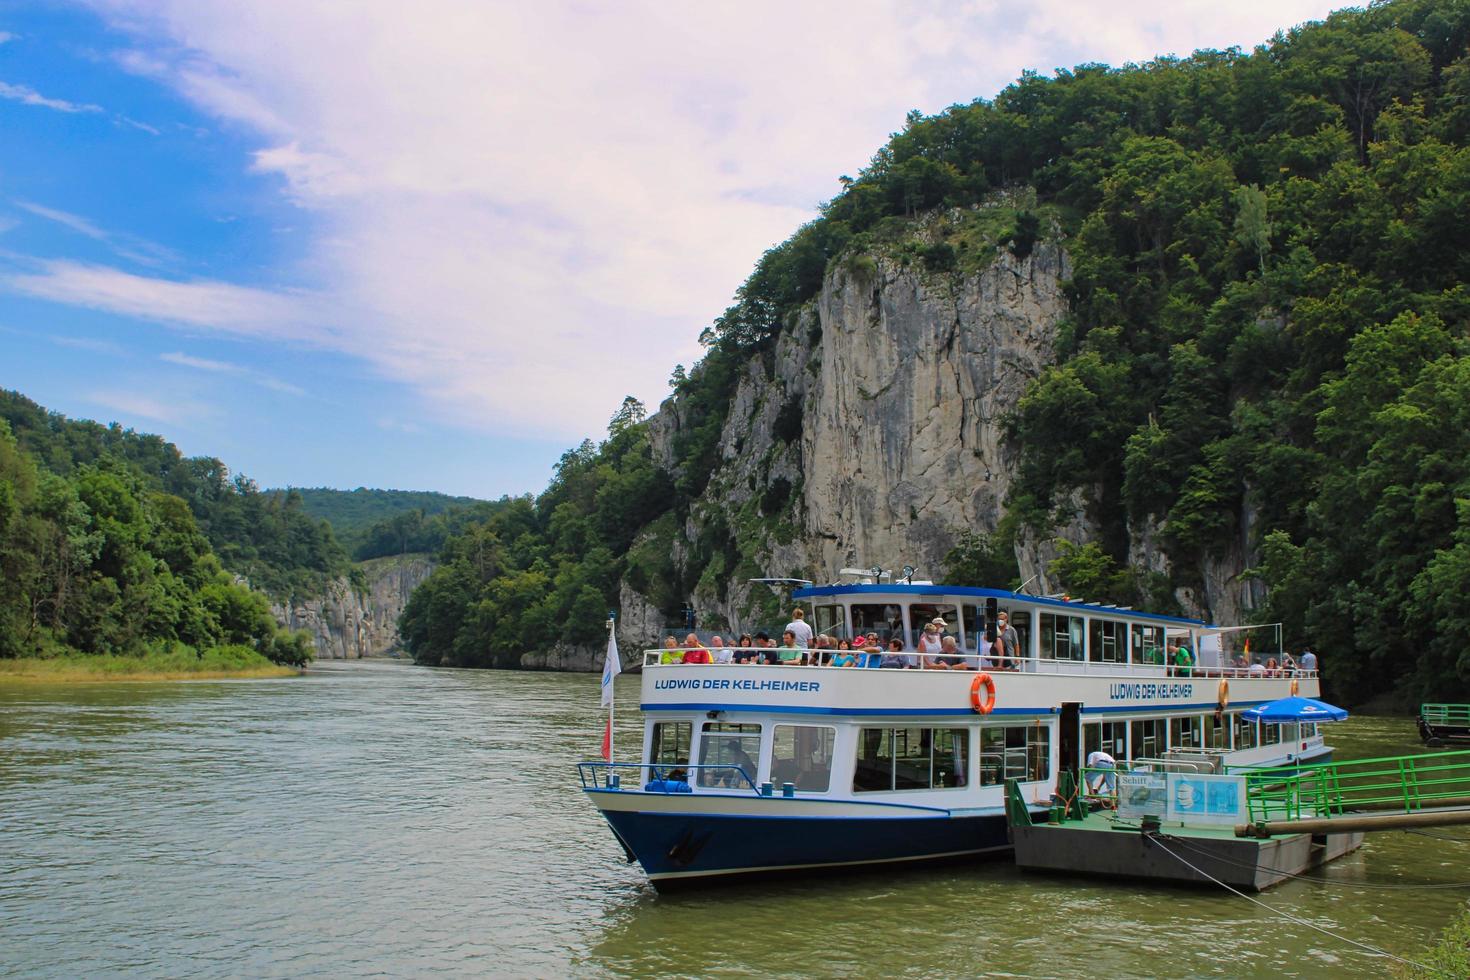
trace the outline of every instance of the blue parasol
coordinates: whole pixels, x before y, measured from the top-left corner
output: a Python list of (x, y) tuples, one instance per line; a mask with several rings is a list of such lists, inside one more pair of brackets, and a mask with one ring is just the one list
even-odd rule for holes
[(1273, 723), (1290, 723), (1340, 721), (1349, 717), (1346, 710), (1311, 698), (1292, 696), (1244, 710), (1241, 714), (1245, 720)]

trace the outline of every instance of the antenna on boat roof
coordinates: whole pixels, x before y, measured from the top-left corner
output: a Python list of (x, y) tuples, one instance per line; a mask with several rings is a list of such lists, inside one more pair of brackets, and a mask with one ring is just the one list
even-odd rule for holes
[(1036, 581), (1040, 573), (1034, 574), (1019, 586), (1019, 588), (1015, 591), (1019, 594), (1031, 594), (1026, 592), (1027, 586)]

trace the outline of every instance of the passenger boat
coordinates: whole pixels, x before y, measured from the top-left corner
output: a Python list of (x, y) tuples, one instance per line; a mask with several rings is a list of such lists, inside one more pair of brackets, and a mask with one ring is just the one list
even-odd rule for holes
[[(1223, 629), (1198, 621), (1100, 604), (971, 587), (877, 582), (798, 588), (792, 595), (818, 633), (834, 636), (876, 633), (880, 644), (897, 635), (911, 652), (925, 623), (942, 618), (964, 657), (959, 669), (660, 663), (662, 650), (644, 654), (641, 685), (644, 738), (639, 760), (580, 763), (581, 785), (626, 851), (659, 889), (726, 876), (964, 859), (1007, 850), (1006, 782), (1015, 780), (1035, 813), (1049, 809), (1060, 769), (1076, 772), (1094, 749), (1110, 753), (1120, 768), (1185, 766), (1208, 771), (1326, 761), (1331, 755), (1315, 725), (1269, 725), (1243, 720), (1240, 710), (1292, 694), (1319, 695), (1316, 672), (1272, 676), (1221, 663)], [(1002, 668), (984, 656), (1002, 610), (1018, 634), (1021, 657)], [(1176, 638), (1196, 653), (1193, 667), (1166, 666), (1158, 655)]]
[(1470, 704), (1426, 703), (1421, 705), (1417, 723), (1421, 739), (1426, 745), (1436, 746), (1451, 742), (1470, 742)]

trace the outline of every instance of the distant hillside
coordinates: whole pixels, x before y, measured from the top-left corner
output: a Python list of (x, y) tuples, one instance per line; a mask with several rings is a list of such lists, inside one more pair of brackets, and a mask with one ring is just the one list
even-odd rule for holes
[(42, 407), (17, 392), (0, 390), (0, 418), (8, 423), (18, 448), (41, 470), (70, 480), (86, 470), (121, 468), (146, 491), (159, 491), (182, 499), (225, 569), (249, 579), (251, 584), (279, 598), (320, 593), (330, 580), (349, 573), (350, 563), (331, 526), (308, 512), (300, 495), (262, 492), (247, 476), (232, 473), (224, 463), (214, 457), (185, 457), (178, 448), (158, 435), (139, 433), (118, 425), (71, 419)]
[(306, 514), (330, 523), (338, 541), (358, 560), (411, 551), (436, 551), (443, 541), (442, 533), (424, 533), (429, 519), (456, 509), (466, 509), (485, 502), (469, 497), (453, 496), (430, 491), (384, 490), (359, 487), (351, 491), (322, 488), (291, 488), (269, 492), (278, 495), (293, 493), (299, 495)]

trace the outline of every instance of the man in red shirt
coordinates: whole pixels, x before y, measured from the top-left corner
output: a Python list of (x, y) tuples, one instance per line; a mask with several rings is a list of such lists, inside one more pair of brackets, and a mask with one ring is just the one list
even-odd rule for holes
[(685, 640), (686, 651), (683, 657), (683, 664), (709, 664), (713, 662), (712, 654), (699, 643), (697, 636), (693, 633), (689, 633)]

